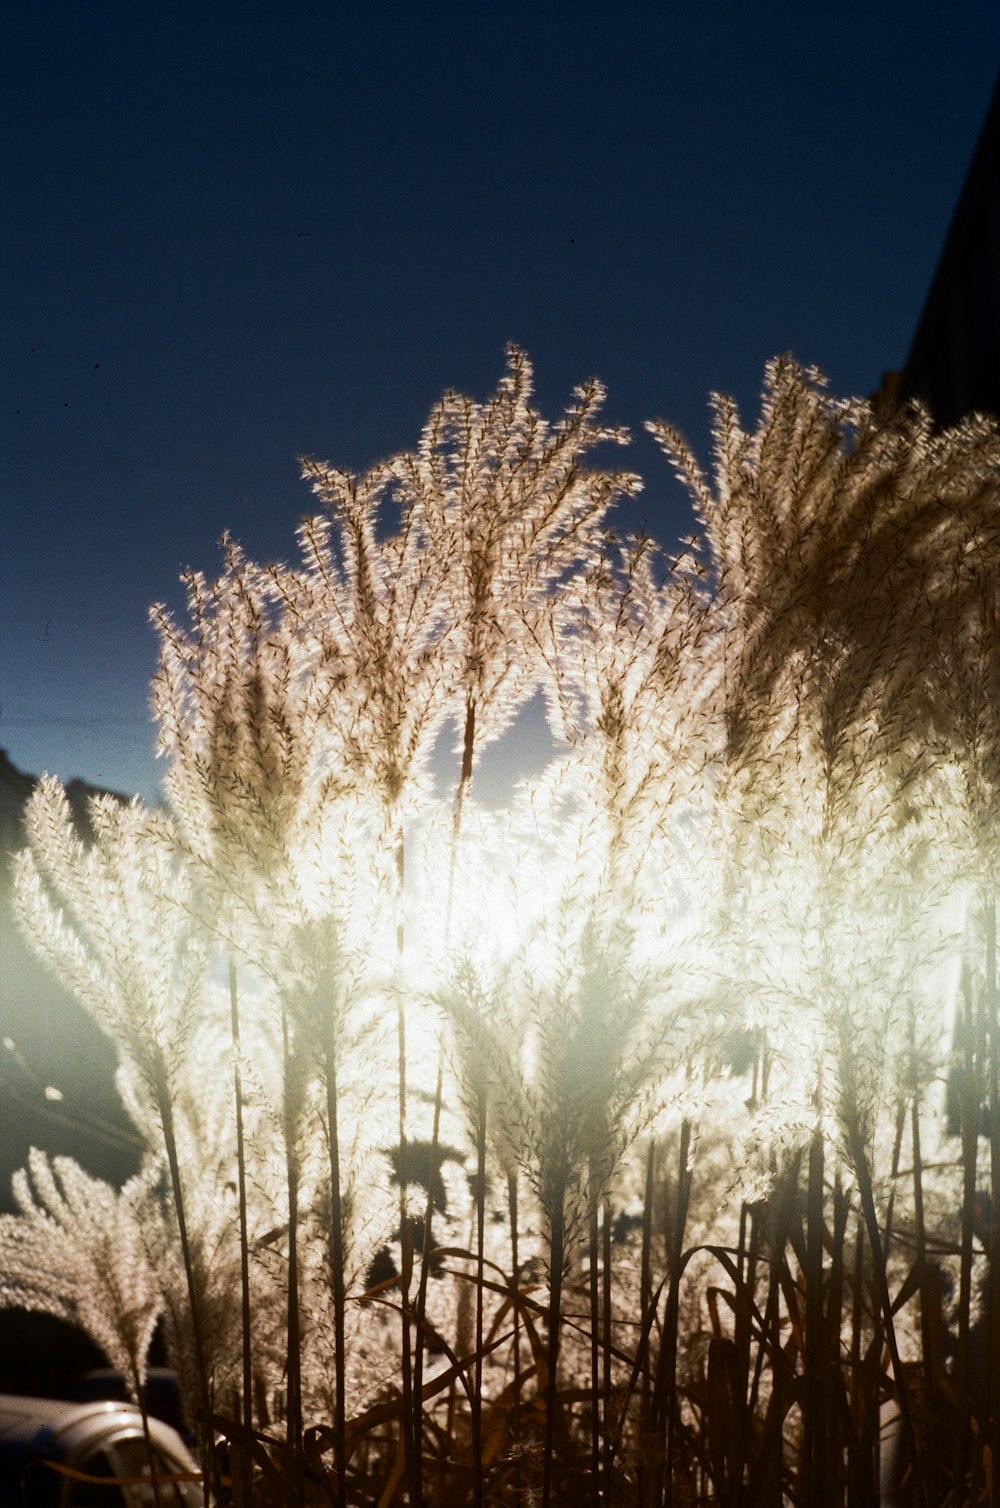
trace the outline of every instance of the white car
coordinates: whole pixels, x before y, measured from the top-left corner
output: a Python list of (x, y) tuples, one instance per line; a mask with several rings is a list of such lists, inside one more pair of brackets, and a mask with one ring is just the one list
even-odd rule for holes
[[(150, 1477), (150, 1460), (137, 1406), (107, 1401), (75, 1403), (21, 1396), (0, 1395), (0, 1508), (152, 1508), (156, 1501)], [(202, 1508), (204, 1500), (194, 1460), (176, 1431), (161, 1421), (149, 1418), (161, 1508)]]

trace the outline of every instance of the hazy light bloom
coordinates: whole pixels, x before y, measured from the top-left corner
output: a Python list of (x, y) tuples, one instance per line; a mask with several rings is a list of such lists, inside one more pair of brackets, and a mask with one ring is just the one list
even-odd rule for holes
[(730, 830), (737, 869), (720, 917), (723, 930), (719, 966), (738, 989), (748, 1025), (767, 1045), (769, 1095), (815, 1105), (872, 1145), (880, 1107), (890, 1098), (910, 1019), (928, 1020), (935, 1009), (934, 993), (919, 990), (942, 945), (942, 927), (936, 915), (951, 878), (936, 872), (922, 823), (894, 823), (889, 810), (880, 822), (862, 809), (855, 827), (842, 807), (836, 826), (824, 828), (823, 816), (798, 803), (779, 804)]
[(585, 1200), (601, 1196), (614, 1176), (626, 1149), (649, 1123), (657, 1107), (659, 1081), (671, 1064), (670, 1039), (674, 1022), (664, 1014), (656, 975), (636, 968), (631, 958), (631, 939), (627, 919), (603, 918), (591, 911), (580, 916), (561, 913), (551, 919), (546, 933), (557, 964), (541, 978), (533, 970), (524, 982), (528, 1005), (534, 1072), (527, 1089), (530, 1119), (526, 1128), (533, 1161), (527, 1170), (546, 1210), (564, 1186), (571, 1226), (584, 1214)]
[[(549, 715), (556, 738), (569, 745), (559, 806), (548, 814), (563, 850), (562, 915), (590, 916), (615, 953), (627, 936), (626, 953), (619, 961), (648, 992), (641, 1032), (659, 1051), (646, 1064), (648, 1083), (642, 1114), (652, 1115), (657, 1083), (679, 1066), (692, 1073), (712, 1033), (703, 980), (699, 978), (701, 920), (691, 873), (705, 857), (697, 836), (699, 806), (708, 798), (707, 772), (715, 736), (710, 704), (715, 669), (706, 631), (708, 602), (689, 561), (669, 561), (643, 536), (620, 548), (606, 538), (597, 567), (582, 581), (553, 622), (546, 660)], [(543, 925), (536, 951), (558, 961), (562, 944)], [(546, 965), (537, 958), (538, 978), (546, 978)]]
[(545, 907), (544, 868), (535, 837), (511, 810), (491, 812), (472, 799), (465, 801), (460, 835), (455, 838), (452, 807), (444, 801), (426, 803), (422, 820), (407, 829), (407, 876), (402, 901), (402, 914), (408, 940), (405, 976), (417, 990), (431, 991), (450, 970), (455, 957), (479, 963), (487, 972), (500, 967), (524, 946)]
[(455, 1055), (454, 1074), (458, 1097), (466, 1113), (469, 1133), (474, 1141), (480, 1122), (486, 1127), (487, 1145), (504, 1175), (514, 1174), (528, 1154), (528, 1129), (531, 1113), (525, 1091), (525, 1039), (527, 1027), (517, 971), (510, 967), (488, 971), (469, 958), (458, 955), (435, 997), (451, 1029)]
[(70, 1158), (49, 1158), (33, 1148), (27, 1168), (14, 1175), (14, 1194), (21, 1213), (0, 1216), (0, 1305), (50, 1313), (80, 1327), (96, 1343), (112, 1367), (120, 1370), (134, 1399), (138, 1398), (144, 1385), (149, 1348), (162, 1306), (161, 1284), (148, 1256), (144, 1217), (148, 1174), (139, 1174), (119, 1190), (89, 1175)]

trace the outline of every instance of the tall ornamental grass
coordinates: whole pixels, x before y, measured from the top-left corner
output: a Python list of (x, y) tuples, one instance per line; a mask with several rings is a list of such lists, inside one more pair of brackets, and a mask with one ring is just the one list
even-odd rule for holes
[[(218, 580), (187, 574), (187, 620), (153, 609), (162, 650), (152, 698), (166, 770), (162, 808), (95, 800), (92, 845), (79, 841), (59, 782), (43, 778), (29, 803), (15, 894), (25, 932), (119, 1050), (118, 1089), (146, 1145), (139, 1173), (120, 1191), (39, 1150), (14, 1185), (20, 1213), (0, 1219), (0, 1302), (68, 1317), (94, 1337), (142, 1405), (149, 1351), (157, 1329), (180, 1375), (209, 1504), (501, 1504), (954, 1505), (995, 1501), (1000, 1341), (1000, 1084), (996, 920), (1000, 843), (1000, 434), (977, 416), (941, 434), (917, 405), (882, 418), (785, 358), (769, 364), (756, 428), (716, 397), (711, 473), (667, 424), (649, 426), (690, 493), (697, 523), (676, 551), (614, 531), (614, 506), (640, 479), (588, 462), (629, 438), (601, 423), (602, 387), (588, 382), (555, 425), (533, 408), (530, 363), (514, 349), (498, 391), (486, 404), (446, 393), (412, 451), (359, 478), (306, 459), (320, 511), (301, 525), (295, 564), (258, 566), (227, 536)], [(532, 738), (535, 767), (500, 811), (475, 799), (484, 752)]]

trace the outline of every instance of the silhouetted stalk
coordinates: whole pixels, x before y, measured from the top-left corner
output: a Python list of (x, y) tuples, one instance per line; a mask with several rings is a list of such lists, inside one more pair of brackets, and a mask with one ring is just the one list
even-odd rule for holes
[[(476, 1258), (477, 1270), (476, 1293), (474, 1384), (471, 1405), (471, 1425), (473, 1468), (473, 1501), (477, 1508), (481, 1508), (483, 1489), (482, 1428), (482, 1396), (484, 1287), (485, 1275), (484, 1251), (486, 1163), (486, 1101), (481, 1097), (477, 1107), (476, 1136), (477, 1170), (476, 1220)], [(474, 764), (476, 725), (476, 700), (470, 692), (466, 698), (466, 705), (461, 766), (454, 800), (446, 915), (446, 944), (450, 937), (454, 894), (454, 885), (465, 797), (471, 782)]]
[[(402, 904), (405, 880), (405, 845), (403, 832), (401, 828), (397, 830), (393, 851), (396, 893), (395, 897), (398, 914)], [(396, 945), (397, 957), (401, 959), (403, 955), (405, 942), (403, 923), (399, 913), (396, 928)]]
[[(780, 1330), (780, 1306), (782, 1273), (786, 1266), (785, 1254), (790, 1228), (798, 1208), (799, 1158), (797, 1153), (790, 1168), (779, 1178), (776, 1173), (774, 1190), (766, 1206), (768, 1220), (769, 1268), (768, 1295), (762, 1334), (759, 1341), (745, 1417), (744, 1440), (732, 1490), (732, 1503), (736, 1505), (742, 1493), (743, 1463), (747, 1460), (748, 1446), (766, 1351), (770, 1356), (773, 1397), (779, 1397), (785, 1391), (788, 1367), (780, 1365), (784, 1359)], [(746, 1500), (754, 1508), (762, 1501), (767, 1485), (766, 1472), (769, 1465), (780, 1463), (775, 1478), (774, 1502), (780, 1507), (782, 1501), (780, 1464), (782, 1455), (781, 1430), (783, 1411), (772, 1406), (768, 1416), (768, 1434), (761, 1441), (756, 1460), (749, 1471)]]
[[(656, 1148), (655, 1139), (651, 1139), (647, 1148), (642, 1223), (640, 1268), (640, 1312), (643, 1325), (650, 1312), (653, 1301), (652, 1282), (652, 1248), (655, 1190)], [(651, 1349), (647, 1344), (642, 1358), (640, 1408), (640, 1435), (644, 1440), (648, 1437), (650, 1426), (651, 1392)]]
[(805, 1502), (816, 1505), (826, 1501), (826, 1486), (822, 1466), (822, 1434), (825, 1424), (825, 1343), (822, 1300), (823, 1296), (824, 1167), (822, 1130), (818, 1125), (813, 1133), (809, 1154), (806, 1217), (806, 1301), (803, 1403), (803, 1453)]
[(994, 1475), (1000, 1470), (1000, 1003), (997, 974), (997, 911), (995, 894), (987, 890), (983, 903), (986, 954), (985, 961), (985, 1004), (989, 1044), (989, 1113), (991, 1182), (990, 1243), (988, 1275), (987, 1340), (985, 1351), (987, 1360), (986, 1415)]
[(303, 1425), (301, 1367), (302, 1362), (298, 1240), (300, 1169), (298, 1144), (301, 1103), (301, 1088), (298, 1077), (298, 1064), (294, 1061), (287, 1015), (282, 1011), (282, 1032), (284, 1090), (283, 1100), (288, 1208), (287, 1311), (286, 1321), (287, 1439), (289, 1454), (289, 1474), (294, 1503), (304, 1501)]
[[(486, 1278), (486, 1140), (486, 1097), (479, 1095), (475, 1125), (475, 1145), (477, 1149), (477, 1199), (475, 1203), (475, 1252), (477, 1256), (477, 1281), (475, 1285), (475, 1356), (471, 1411), (472, 1443), (472, 1492), (477, 1508), (483, 1501), (483, 1287)], [(462, 815), (475, 761), (475, 698), (468, 694), (462, 740), (462, 760), (451, 819), (451, 849), (448, 860), (448, 897), (445, 908), (445, 948), (451, 940), (451, 925), (460, 841), (462, 837)], [(443, 1067), (440, 1058), (436, 1092), (440, 1094), (440, 1073)], [(426, 1211), (430, 1219), (430, 1199)]]
[(454, 797), (446, 911), (446, 939), (450, 935), (453, 907), (455, 874), (461, 831), (465, 797), (471, 782), (474, 764), (476, 724), (476, 701), (471, 695), (467, 695), (460, 773)]
[(551, 1500), (555, 1430), (555, 1417), (558, 1395), (558, 1367), (562, 1284), (565, 1255), (565, 1203), (566, 1187), (564, 1178), (559, 1180), (551, 1200), (550, 1219), (549, 1260), (550, 1276), (548, 1314), (546, 1396), (542, 1499), (542, 1508), (549, 1508)]
[(686, 1117), (682, 1122), (679, 1141), (674, 1219), (669, 1236), (669, 1255), (670, 1291), (665, 1315), (653, 1392), (651, 1419), (659, 1456), (663, 1460), (664, 1480), (662, 1486), (653, 1490), (652, 1501), (659, 1502), (666, 1492), (668, 1502), (673, 1494), (676, 1426), (676, 1373), (679, 1313), (679, 1288), (681, 1278), (685, 1231), (691, 1184), (689, 1165), (691, 1124)]
[(920, 1099), (915, 1083), (911, 1101), (911, 1134), (913, 1174), (915, 1262), (919, 1278), (923, 1386), (918, 1390), (916, 1403), (917, 1429), (920, 1438), (925, 1444), (927, 1477), (930, 1484), (936, 1484), (938, 1476), (934, 1435), (928, 1424), (933, 1417), (937, 1384), (938, 1339), (936, 1329), (936, 1314), (931, 1308), (930, 1273), (928, 1266), (923, 1181), (923, 1170), (920, 1131)]
[[(426, 1308), (433, 1234), (433, 1194), (429, 1177), (424, 1216), (420, 1274), (415, 1313), (415, 1342), (413, 1360), (413, 1398), (414, 1414), (412, 1428), (416, 1447), (413, 1460), (416, 1501), (422, 1503), (423, 1479), (423, 1404), (422, 1400), (424, 1349), (423, 1324)], [(439, 1050), (436, 1079), (429, 1166), (432, 1170), (437, 1164), (443, 1091), (443, 1052)]]
[(862, 1207), (873, 1257), (875, 1282), (881, 1306), (900, 1411), (903, 1433), (912, 1464), (915, 1498), (918, 1508), (932, 1508), (927, 1492), (922, 1455), (913, 1420), (904, 1372), (895, 1333), (884, 1251), (876, 1212), (870, 1166), (857, 1115), (852, 1115), (848, 1122), (849, 1149), (859, 1187)]
[[(889, 1188), (882, 1233), (881, 1263), (887, 1273), (894, 1232), (894, 1216), (903, 1141), (907, 1118), (905, 1097), (901, 1094), (897, 1102), (893, 1143), (890, 1164)], [(883, 1329), (883, 1308), (879, 1294), (876, 1290), (872, 1295), (873, 1353), (880, 1357), (882, 1353)], [(880, 1398), (875, 1394), (872, 1417), (874, 1434), (873, 1446), (875, 1481), (880, 1480), (882, 1444), (880, 1416)], [(862, 1207), (862, 1218), (867, 1229), (867, 1218)], [(873, 1252), (873, 1264), (880, 1258)], [(874, 1277), (877, 1287), (877, 1273)]]
[[(241, 1421), (248, 1436), (253, 1426), (253, 1377), (249, 1249), (240, 1028), (238, 996), (237, 967), (234, 955), (229, 953), (230, 1020), (233, 1051), (234, 1096), (237, 1146), (237, 1168), (240, 1256), (242, 1371), (242, 1394)], [(239, 1478), (243, 1505), (250, 1505), (252, 1458), (245, 1440), (239, 1450)]]
[(738, 1473), (734, 1473), (731, 1484), (730, 1504), (736, 1506), (743, 1496), (743, 1470), (748, 1465), (746, 1501), (755, 1506), (764, 1502), (767, 1483), (766, 1470), (779, 1462), (776, 1491), (773, 1495), (775, 1501), (781, 1505), (780, 1464), (782, 1453), (778, 1428), (775, 1423), (779, 1411), (772, 1404), (756, 1456), (747, 1461), (747, 1436), (758, 1396), (768, 1338), (771, 1342), (772, 1398), (780, 1396), (785, 1380), (775, 1358), (781, 1357), (779, 1308), (781, 1285), (781, 1258), (776, 1247), (771, 1263), (767, 1303), (765, 1308), (763, 1333), (758, 1344), (751, 1385)]
[(154, 1089), (163, 1132), (190, 1308), (193, 1340), (200, 1395), (200, 1451), (203, 1467), (206, 1508), (210, 1505), (213, 1493), (217, 1502), (221, 1502), (222, 1490), (212, 1444), (213, 1438), (212, 1418), (213, 1402), (210, 1389), (201, 1315), (201, 1309), (188, 1230), (181, 1178), (175, 1126), (165, 1067), (158, 1063), (155, 1079)]
[(600, 1361), (600, 1300), (598, 1204), (592, 1193), (589, 1202), (588, 1221), (590, 1330), (591, 1397), (591, 1501), (596, 1507), (600, 1499), (600, 1401), (601, 1384)]
[[(413, 1235), (408, 1213), (409, 1164), (407, 1130), (407, 1091), (405, 1003), (401, 989), (397, 994), (398, 1158), (400, 1243), (401, 1385), (401, 1427), (406, 1479), (412, 1502), (420, 1503), (418, 1484), (420, 1469), (414, 1431), (414, 1401), (411, 1332), (410, 1293), (413, 1268)], [(402, 829), (397, 834), (394, 851), (397, 906), (401, 907), (405, 880), (405, 853)], [(401, 959), (404, 951), (404, 932), (401, 918), (396, 927), (397, 956)]]
[(897, 1103), (893, 1145), (890, 1163), (890, 1188), (885, 1212), (883, 1244), (886, 1261), (888, 1261), (891, 1249), (894, 1230), (894, 1212), (901, 1157), (903, 1137), (906, 1123), (906, 1098), (901, 1095)]
[[(508, 1431), (511, 1440), (516, 1446), (520, 1439), (520, 1416), (522, 1381), (520, 1353), (521, 1329), (520, 1304), (520, 1269), (518, 1223), (519, 1217), (518, 1182), (516, 1170), (510, 1170), (507, 1176), (507, 1199), (511, 1249), (511, 1297), (513, 1309), (513, 1353), (514, 1399), (509, 1418)], [(515, 1501), (521, 1501), (521, 1455), (517, 1452), (514, 1479)]]
[(926, 1232), (922, 1175), (923, 1171), (920, 1132), (920, 1102), (919, 1095), (915, 1089), (911, 1101), (911, 1136), (913, 1167), (914, 1213), (914, 1231), (916, 1260), (921, 1270), (927, 1259)]
[(841, 1334), (844, 1300), (844, 1248), (850, 1201), (842, 1188), (839, 1167), (834, 1180), (832, 1246), (825, 1324), (825, 1351), (828, 1383), (825, 1391), (827, 1402), (827, 1422), (823, 1435), (824, 1449), (824, 1467), (831, 1481), (836, 1481), (840, 1475), (840, 1463), (850, 1443), (845, 1425), (846, 1403), (840, 1369)]
[(153, 1494), (154, 1508), (161, 1508), (162, 1502), (160, 1492), (159, 1474), (160, 1468), (155, 1452), (150, 1432), (148, 1411), (145, 1393), (145, 1387), (140, 1387), (136, 1389), (137, 1402), (140, 1413), (144, 1444), (148, 1463)]
[(749, 1215), (747, 1201), (741, 1199), (737, 1244), (736, 1260), (738, 1281), (742, 1284), (745, 1277), (745, 1265), (747, 1257), (747, 1249), (746, 1240)]
[(330, 1260), (334, 1315), (335, 1410), (334, 1425), (334, 1444), (337, 1480), (335, 1501), (338, 1508), (347, 1508), (346, 1388), (347, 1351), (345, 1330), (346, 1302), (343, 1204), (341, 1186), (337, 1062), (332, 1003), (325, 1012), (324, 1071), (326, 1085), (331, 1208), (330, 1223)]
[(603, 1242), (602, 1283), (603, 1355), (603, 1387), (602, 1391), (604, 1411), (603, 1433), (604, 1459), (603, 1479), (604, 1487), (604, 1501), (610, 1502), (612, 1495), (612, 1475), (614, 1444), (609, 1420), (612, 1392), (612, 1355), (613, 1333), (612, 1298), (612, 1213), (610, 1200), (605, 1198), (603, 1206), (602, 1229)]
[(668, 1489), (673, 1493), (673, 1476), (676, 1446), (677, 1406), (677, 1356), (680, 1289), (685, 1230), (692, 1182), (692, 1173), (689, 1166), (692, 1123), (685, 1118), (682, 1123), (678, 1159), (678, 1183), (672, 1259), (672, 1278), (666, 1335), (668, 1350), (668, 1364), (665, 1371), (668, 1389), (666, 1462)]
[(863, 1347), (865, 1267), (864, 1256), (865, 1230), (863, 1216), (859, 1215), (856, 1225), (850, 1355), (850, 1371), (854, 1435), (858, 1442), (858, 1451), (852, 1455), (849, 1485), (853, 1484), (850, 1501), (860, 1501), (868, 1483), (877, 1479), (878, 1468), (877, 1447), (878, 1429), (873, 1424), (879, 1417), (878, 1383), (867, 1393), (863, 1385), (870, 1371), (862, 1367)]
[(474, 759), (477, 711), (475, 698), (470, 693), (466, 700), (462, 758), (453, 811), (453, 854), (460, 837), (464, 800), (472, 778)]
[[(743, 1201), (741, 1211), (738, 1271), (747, 1299), (738, 1304), (736, 1310), (734, 1336), (737, 1375), (742, 1380), (749, 1376), (752, 1334), (752, 1303), (755, 1291), (758, 1250), (760, 1235), (760, 1220), (758, 1212)], [(734, 1400), (740, 1415), (739, 1454), (733, 1463), (730, 1487), (730, 1508), (736, 1508), (742, 1496), (744, 1468), (749, 1448), (751, 1426), (763, 1360), (764, 1336), (759, 1340), (749, 1399), (744, 1380), (742, 1395)], [(745, 1235), (749, 1226), (749, 1240)]]
[(956, 1421), (952, 1470), (954, 1494), (960, 1493), (964, 1484), (969, 1432), (969, 1337), (979, 1121), (980, 1094), (976, 1066), (976, 1027), (972, 985), (968, 968), (963, 968), (962, 979), (964, 1006), (962, 1033), (964, 1060), (961, 1066), (960, 1117), (963, 1169), (958, 1335), (956, 1354)]
[(477, 1176), (476, 1197), (476, 1293), (474, 1382), (472, 1408), (473, 1500), (476, 1508), (483, 1508), (482, 1408), (484, 1317), (486, 1147), (487, 1113), (484, 1096), (478, 1108), (476, 1131)]

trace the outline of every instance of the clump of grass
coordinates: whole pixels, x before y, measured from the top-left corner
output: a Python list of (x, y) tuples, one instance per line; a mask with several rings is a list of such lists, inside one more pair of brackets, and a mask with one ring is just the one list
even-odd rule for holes
[[(651, 426), (693, 495), (698, 526), (676, 555), (609, 531), (612, 505), (638, 478), (584, 465), (592, 449), (627, 437), (600, 424), (601, 385), (586, 383), (555, 426), (533, 409), (529, 362), (517, 350), (489, 402), (445, 395), (415, 449), (359, 478), (305, 461), (324, 513), (301, 526), (299, 564), (258, 568), (228, 539), (219, 580), (188, 575), (189, 626), (155, 611), (163, 651), (153, 693), (167, 767), (165, 811), (97, 801), (90, 849), (78, 840), (56, 781), (38, 786), (18, 867), (18, 907), (28, 935), (118, 1045), (121, 1092), (149, 1149), (140, 1179), (117, 1192), (35, 1153), (18, 1215), (0, 1222), (0, 1300), (75, 1316), (124, 1368), (139, 1399), (156, 1315), (185, 1384), (209, 1500), (242, 1504), (693, 1504), (990, 1503), (994, 1489), (1000, 1337), (1000, 1059), (996, 963), (996, 872), (1000, 855), (999, 434), (978, 418), (940, 435), (916, 406), (888, 418), (828, 396), (819, 377), (784, 359), (768, 366), (760, 423), (744, 432), (731, 402), (716, 398), (713, 478), (667, 425)], [(553, 741), (546, 769), (494, 816), (476, 804), (479, 760), (540, 692)], [(450, 795), (437, 796), (431, 758), (448, 728), (456, 737)]]

